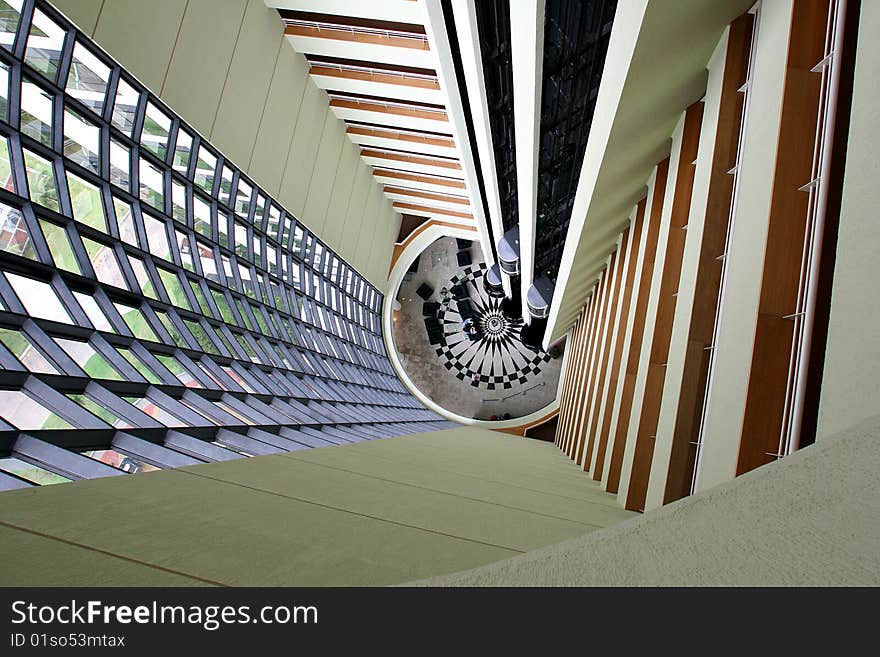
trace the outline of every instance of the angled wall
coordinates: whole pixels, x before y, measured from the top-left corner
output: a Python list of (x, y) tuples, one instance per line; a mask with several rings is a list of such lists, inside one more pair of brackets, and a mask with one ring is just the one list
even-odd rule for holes
[(309, 77), (307, 60), (285, 43), (282, 19), (261, 0), (170, 0), (58, 0), (53, 4), (173, 109), (373, 283), (384, 292), (393, 245), (399, 230), (400, 216), (381, 193), (358, 154), (345, 137), (345, 125), (332, 114), (326, 94)]

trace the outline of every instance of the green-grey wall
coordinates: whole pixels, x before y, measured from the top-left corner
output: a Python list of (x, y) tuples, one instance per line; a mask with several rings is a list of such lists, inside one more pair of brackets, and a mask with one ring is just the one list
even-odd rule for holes
[(395, 212), (344, 133), (346, 127), (329, 109), (327, 94), (310, 81), (307, 61), (286, 42), (279, 14), (259, 0), (54, 0), (53, 4), (245, 172), (384, 292), (393, 245), (399, 229), (400, 216)]
[(880, 125), (880, 46), (876, 38), (880, 25), (880, 2), (862, 1), (853, 93), (831, 306), (826, 356), (817, 436), (823, 438), (842, 430), (880, 411), (880, 316), (877, 257), (880, 252), (880, 223), (878, 219), (877, 183), (880, 178), (880, 162), (876, 148)]
[(632, 516), (550, 444), (471, 427), (133, 475), (5, 492), (0, 505), (0, 585), (353, 585), (386, 585), (475, 567), (604, 527)]

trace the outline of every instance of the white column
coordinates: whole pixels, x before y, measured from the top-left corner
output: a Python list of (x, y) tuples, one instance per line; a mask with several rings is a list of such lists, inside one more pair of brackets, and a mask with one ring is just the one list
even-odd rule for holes
[(544, 0), (512, 0), (510, 17), (514, 106), (518, 207), (520, 235), (520, 270), (522, 309), (524, 321), (530, 323), (527, 301), (527, 293), (534, 280), (534, 261), (540, 116), (541, 107), (544, 23)]
[(701, 129), (680, 278), (676, 302), (658, 423), (645, 505), (645, 511), (662, 505), (666, 484), (686, 358), (700, 259), (718, 124), (719, 111), (726, 58), (729, 28), (726, 28), (708, 64), (709, 73)]
[(490, 241), (487, 220), (482, 202), (473, 153), (471, 148), (463, 104), (459, 91), (452, 54), (440, 0), (424, 0), (425, 22), (426, 33), (437, 64), (436, 69), (441, 88), (447, 93), (447, 114), (452, 124), (455, 141), (459, 151), (461, 164), (484, 257), (487, 266), (492, 266), (495, 262), (493, 249)]
[(483, 69), (475, 5), (467, 0), (451, 0), (468, 97), (473, 124), (477, 149), (479, 155), (484, 187), (486, 193), (491, 225), (496, 246), (504, 231), (491, 132), (491, 128)]
[(667, 178), (650, 290), (647, 306), (638, 369), (631, 408), (630, 420), (628, 429), (617, 497), (619, 504), (625, 505), (628, 494), (628, 490), (646, 387), (648, 370), (662, 282), (673, 203), (675, 195), (685, 117), (683, 112), (672, 136), (672, 144)]
[(739, 181), (729, 241), (714, 358), (696, 475), (696, 491), (704, 490), (735, 477), (747, 396), (763, 274), (762, 262), (767, 240), (791, 23), (793, 0), (775, 0), (761, 3), (758, 19), (752, 78), (749, 84), (749, 107), (744, 130), (744, 143), (738, 170)]

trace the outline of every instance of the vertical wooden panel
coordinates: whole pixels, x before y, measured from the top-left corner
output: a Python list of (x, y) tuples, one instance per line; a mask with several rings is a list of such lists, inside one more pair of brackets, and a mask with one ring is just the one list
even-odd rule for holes
[(592, 323), (589, 351), (583, 375), (583, 385), (581, 394), (577, 402), (577, 423), (573, 432), (573, 441), (569, 455), (573, 460), (579, 461), (582, 450), (583, 429), (590, 388), (593, 380), (594, 364), (609, 294), (611, 274), (611, 268), (607, 267), (602, 273), (599, 301)]
[(576, 373), (576, 382), (571, 403), (571, 413), (567, 424), (564, 450), (569, 457), (575, 441), (576, 431), (580, 415), (580, 405), (585, 383), (585, 373), (588, 361), (595, 320), (601, 304), (601, 276), (595, 287), (585, 329), (582, 352), (579, 358)]
[(624, 253), (629, 246), (630, 228), (628, 227), (623, 231), (620, 244), (616, 256), (614, 283), (611, 295), (611, 303), (608, 309), (602, 341), (602, 345), (599, 353), (597, 378), (595, 387), (592, 392), (589, 408), (590, 418), (586, 427), (585, 442), (586, 446), (582, 466), (585, 471), (589, 471), (592, 460), (599, 412), (604, 391), (614, 324), (622, 288), (623, 268), (625, 261)]
[(819, 104), (821, 75), (810, 71), (824, 56), (825, 31), (829, 0), (805, 0), (794, 3), (775, 173), (756, 334), (737, 469), (738, 475), (776, 459), (781, 431), (793, 334), (793, 322), (785, 316), (792, 314), (796, 306), (809, 195), (797, 189), (810, 181), (814, 141)]
[(667, 360), (680, 278), (682, 258), (687, 234), (686, 227), (689, 214), (695, 170), (694, 163), (697, 155), (703, 110), (703, 102), (696, 102), (686, 110), (678, 169), (674, 191), (670, 224), (664, 259), (655, 325), (651, 341), (649, 361), (645, 392), (638, 427), (632, 468), (625, 506), (630, 510), (643, 510), (649, 476), (665, 378)]
[(604, 467), (614, 401), (616, 395), (623, 352), (625, 329), (627, 325), (637, 265), (638, 250), (642, 232), (645, 222), (645, 210), (646, 202), (644, 198), (637, 206), (635, 222), (631, 225), (630, 250), (629, 261), (622, 292), (620, 317), (617, 336), (613, 349), (608, 385), (605, 395), (605, 408), (597, 445), (596, 465), (593, 469), (593, 480), (600, 481)]
[(606, 485), (606, 491), (616, 493), (618, 489), (632, 405), (635, 382), (642, 345), (648, 299), (650, 289), (659, 234), (660, 219), (665, 195), (669, 161), (668, 157), (657, 164), (650, 216), (647, 225), (648, 230), (645, 254), (643, 258), (636, 309), (633, 319), (633, 327), (629, 352), (626, 359), (626, 367), (617, 424), (611, 437), (612, 447), (608, 481)]
[(694, 297), (679, 399), (674, 428), (663, 503), (674, 501), (689, 494), (693, 474), (699, 430), (705, 396), (723, 264), (723, 251), (726, 244), (734, 177), (728, 172), (735, 166), (745, 96), (738, 90), (746, 81), (754, 16), (747, 12), (730, 25), (720, 97), (717, 129), (713, 153), (703, 232), (695, 281)]

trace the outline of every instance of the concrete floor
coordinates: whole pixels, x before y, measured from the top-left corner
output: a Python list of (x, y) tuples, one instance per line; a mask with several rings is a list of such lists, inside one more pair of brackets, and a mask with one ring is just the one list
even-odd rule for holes
[[(446, 358), (437, 355), (437, 346), (429, 344), (422, 314), (423, 301), (416, 293), (416, 289), (424, 282), (436, 290), (430, 301), (441, 301), (441, 289), (448, 286), (451, 278), (462, 273), (456, 259), (457, 247), (455, 238), (441, 238), (433, 243), (421, 254), (418, 271), (402, 282), (397, 297), (401, 307), (393, 324), (392, 335), (401, 363), (414, 385), (428, 397), (445, 409), (465, 417), (484, 419), (509, 413), (512, 418), (521, 417), (544, 408), (555, 399), (563, 358), (540, 361), (538, 373), (523, 372), (523, 382), (517, 379), (510, 382), (510, 389), (499, 386), (492, 391), (484, 384), (473, 385), (469, 375), (463, 380), (458, 378), (456, 369), (449, 369), (444, 365)], [(504, 362), (507, 371), (512, 371), (511, 360), (506, 354), (496, 353), (488, 360), (494, 360), (496, 369)], [(475, 264), (482, 262), (482, 256), (476, 246), (471, 249)], [(469, 349), (462, 362), (472, 364), (474, 348)], [(455, 324), (447, 324), (449, 333), (458, 332)], [(449, 313), (446, 319), (456, 319), (457, 315)], [(449, 342), (461, 340), (460, 336), (454, 336)], [(484, 365), (484, 372), (492, 365)], [(513, 357), (520, 360), (519, 353)]]
[(0, 493), (0, 586), (75, 585), (135, 586), (140, 585), (345, 586), (394, 584), (483, 565), (615, 523), (632, 516), (550, 444), (474, 428), (458, 429), (168, 470)]
[(866, 422), (724, 484), (617, 525), (596, 532), (468, 572), (430, 579), (419, 584), (437, 586), (880, 586), (880, 419), (877, 415)]

